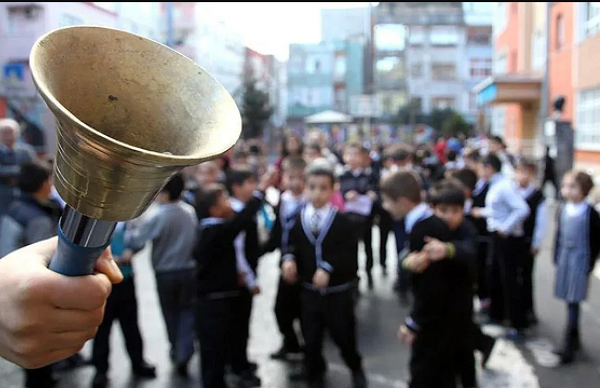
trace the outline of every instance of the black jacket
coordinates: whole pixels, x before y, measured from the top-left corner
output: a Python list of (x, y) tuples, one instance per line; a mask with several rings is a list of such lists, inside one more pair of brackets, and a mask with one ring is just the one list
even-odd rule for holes
[(262, 198), (255, 196), (246, 205), (243, 210), (226, 220), (209, 218), (200, 221), (199, 238), (193, 253), (194, 258), (197, 262), (197, 290), (199, 296), (215, 293), (235, 291), (239, 289), (237, 274), (236, 256), (234, 241), (237, 236), (248, 224), (256, 214), (262, 203)]
[[(344, 213), (336, 212), (335, 217), (327, 234), (322, 243), (322, 258), (331, 266), (329, 287), (337, 286), (350, 283), (356, 280), (358, 275), (358, 238), (355, 226)], [(317, 269), (317, 261), (315, 245), (308, 239), (302, 224), (302, 211), (297, 216), (296, 221), (290, 232), (289, 254), (292, 255), (297, 265), (300, 282), (312, 284), (312, 279)]]

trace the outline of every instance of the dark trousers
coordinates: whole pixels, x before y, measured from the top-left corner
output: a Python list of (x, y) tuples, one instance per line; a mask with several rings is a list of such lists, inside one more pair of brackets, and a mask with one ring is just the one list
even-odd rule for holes
[(227, 388), (225, 381), (225, 368), (230, 359), (232, 343), (232, 336), (234, 313), (237, 302), (236, 298), (209, 299), (205, 298), (201, 298), (197, 300), (196, 317), (196, 328), (197, 334), (200, 344), (200, 355), (201, 375), (203, 384), (203, 388)]
[(523, 258), (524, 260), (522, 273), (523, 293), (523, 307), (526, 313), (533, 314), (535, 309), (534, 308), (534, 296), (533, 273), (534, 269), (535, 257), (531, 252), (531, 248), (528, 246)]
[(306, 350), (305, 359), (308, 378), (309, 382), (321, 379), (326, 369), (326, 363), (322, 351), (324, 333), (326, 329), (331, 338), (338, 348), (344, 361), (350, 370), (357, 372), (362, 370), (362, 359), (357, 350), (356, 329), (356, 319), (354, 313), (354, 305), (353, 294), (350, 290), (324, 295), (314, 291), (302, 289), (301, 293), (303, 332)]
[(351, 213), (347, 213), (348, 217), (357, 229), (357, 233), (360, 239), (364, 244), (366, 256), (366, 264), (365, 269), (367, 273), (371, 272), (373, 265), (372, 237), (372, 230), (374, 217), (372, 215), (368, 216), (363, 216), (359, 214)]
[(280, 277), (275, 304), (275, 314), (278, 326), (283, 338), (283, 347), (288, 352), (298, 352), (300, 349), (300, 342), (297, 334), (294, 328), (294, 321), (301, 321), (300, 284), (289, 284)]
[(385, 269), (387, 265), (387, 244), (389, 235), (392, 230), (394, 222), (392, 216), (381, 207), (379, 209), (379, 220), (380, 242), (380, 250), (379, 255), (380, 265)]
[(114, 285), (111, 293), (106, 303), (104, 319), (99, 327), (93, 342), (92, 358), (92, 362), (98, 373), (106, 373), (109, 368), (110, 335), (114, 320), (118, 320), (125, 340), (126, 349), (130, 358), (133, 369), (134, 368), (144, 363), (143, 352), (143, 343), (138, 324), (137, 299), (136, 299), (134, 278), (130, 277), (125, 279), (119, 284)]
[(489, 288), (490, 264), (490, 257), (491, 249), (489, 241), (478, 241), (477, 260), (477, 295), (480, 300), (488, 299), (490, 297)]
[(25, 369), (25, 388), (50, 388), (54, 387), (53, 370), (53, 365), (49, 365), (44, 367), (36, 369)]
[(193, 355), (194, 351), (194, 316), (195, 280), (194, 271), (189, 269), (171, 271), (156, 273), (156, 282), (160, 305), (167, 331), (169, 341), (171, 348), (170, 352), (172, 360), (179, 363), (185, 363), (189, 361)]
[(250, 366), (247, 355), (247, 351), (249, 336), (250, 321), (252, 308), (253, 296), (245, 286), (240, 289), (240, 295), (234, 299), (233, 324), (233, 328), (230, 334), (232, 338), (232, 345), (230, 363), (233, 373), (240, 374), (248, 370)]
[(524, 329), (527, 325), (526, 315), (523, 300), (524, 295), (522, 281), (523, 266), (527, 252), (527, 245), (523, 237), (501, 237), (497, 233), (493, 233), (493, 251), (492, 264), (490, 276), (490, 293), (491, 297), (490, 312), (490, 319), (497, 321), (503, 321), (506, 317), (510, 320), (511, 326), (517, 329)]
[[(457, 378), (460, 372), (460, 365), (465, 361), (465, 350), (458, 347), (455, 336), (443, 330), (436, 330), (432, 329), (430, 333), (419, 332), (416, 336), (412, 346), (410, 365), (411, 380), (410, 378), (409, 388), (456, 388), (456, 384)], [(472, 347), (469, 351), (473, 352)]]

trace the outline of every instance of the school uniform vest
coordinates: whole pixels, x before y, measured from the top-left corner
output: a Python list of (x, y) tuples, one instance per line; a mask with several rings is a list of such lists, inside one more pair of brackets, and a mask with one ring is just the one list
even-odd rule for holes
[[(483, 184), (480, 190), (473, 192), (472, 197), (473, 202), (472, 205), (473, 208), (485, 208), (486, 197), (489, 191), (490, 186), (488, 182)], [(488, 235), (486, 219), (482, 217), (481, 218), (469, 217), (470, 221), (475, 225), (480, 236), (484, 236)]]

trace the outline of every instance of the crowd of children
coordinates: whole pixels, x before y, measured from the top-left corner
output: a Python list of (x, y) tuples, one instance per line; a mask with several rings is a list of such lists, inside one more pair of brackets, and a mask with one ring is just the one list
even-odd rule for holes
[[(176, 174), (158, 195), (156, 203), (142, 218), (118, 225), (110, 245), (126, 280), (114, 288), (106, 307), (107, 313), (95, 339), (91, 363), (95, 366), (94, 388), (107, 386), (110, 326), (116, 318), (121, 324), (134, 375), (153, 378), (156, 369), (145, 361), (137, 314), (131, 261), (147, 242), (152, 242), (151, 258), (174, 369), (184, 378), (198, 341), (203, 388), (259, 387), (258, 366), (247, 357), (253, 297), (261, 292), (257, 269), (261, 256), (278, 250), (280, 271), (274, 313), (283, 344), (270, 358), (291, 363), (290, 379), (305, 380), (309, 388), (324, 388), (328, 366), (323, 354), (324, 332), (328, 333), (348, 368), (354, 388), (369, 386), (357, 340), (357, 319), (354, 311), (359, 292), (359, 248), (365, 250), (364, 279), (369, 290), (375, 285), (372, 272), (377, 256), (383, 275), (387, 275), (387, 240), (393, 231), (399, 259), (395, 287), (403, 304), (411, 308), (396, 336), (411, 346), (410, 388), (476, 388), (476, 352), (484, 368), (492, 354), (496, 340), (481, 331), (481, 320), (505, 326), (508, 340), (522, 341), (537, 322), (533, 290), (533, 269), (550, 217), (556, 217), (558, 226), (555, 238), (556, 297), (566, 301), (568, 318), (563, 346), (557, 351), (563, 364), (573, 362), (580, 344), (579, 305), (587, 296), (588, 278), (600, 249), (596, 236), (600, 231), (600, 216), (586, 200), (594, 185), (590, 176), (582, 172), (569, 172), (562, 178), (561, 201), (555, 214), (538, 184), (537, 162), (508, 155), (501, 138), (491, 138), (487, 150), (460, 145), (427, 147), (404, 144), (368, 148), (354, 142), (329, 150), (320, 132), (310, 132), (305, 139), (292, 135), (286, 139), (272, 169), (262, 157), (258, 145), (237, 148), (229, 155)], [(375, 256), (371, 244), (373, 230), (380, 233), (381, 248)], [(277, 202), (269, 203), (267, 192), (277, 191)], [(19, 223), (18, 209), (7, 212)]]

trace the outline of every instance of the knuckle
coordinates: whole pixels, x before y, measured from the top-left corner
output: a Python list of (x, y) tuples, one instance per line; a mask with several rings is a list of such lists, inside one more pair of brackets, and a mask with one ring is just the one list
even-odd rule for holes
[(15, 343), (13, 348), (13, 352), (21, 358), (25, 360), (33, 361), (32, 357), (36, 355), (39, 351), (39, 346), (38, 341), (34, 340), (29, 337), (24, 337), (26, 338), (21, 338)]
[(31, 276), (27, 276), (22, 279), (17, 285), (17, 295), (19, 295), (21, 302), (26, 303), (30, 303), (36, 301), (45, 294), (44, 288), (46, 288), (43, 281), (39, 277)]

